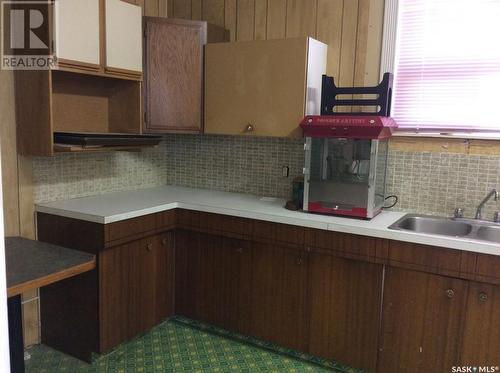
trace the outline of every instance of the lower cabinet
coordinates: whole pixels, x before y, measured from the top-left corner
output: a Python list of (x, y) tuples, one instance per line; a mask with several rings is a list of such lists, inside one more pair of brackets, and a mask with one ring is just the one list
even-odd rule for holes
[(290, 249), (276, 245), (252, 243), (253, 259), (251, 263), (252, 277), (251, 295), (252, 305), (250, 335), (294, 349), (305, 351), (307, 347), (308, 335), (307, 309), (308, 259), (306, 253), (295, 249)]
[(376, 368), (381, 306), (383, 274), (383, 266), (381, 265), (340, 258), (325, 254), (311, 253), (309, 259), (309, 273), (310, 289), (309, 293), (310, 315), (309, 352), (314, 355), (333, 360), (358, 368), (362, 368), (369, 372), (374, 372)]
[(173, 313), (173, 253), (173, 233), (167, 233), (160, 235), (152, 236), (119, 246), (103, 250), (98, 256), (99, 264), (99, 287), (100, 351), (107, 351), (138, 334), (149, 329)]
[(464, 324), (461, 348), (461, 366), (479, 366), (496, 367), (500, 365), (500, 341), (498, 340), (500, 333), (500, 286), (481, 283), (472, 282), (469, 287), (467, 302), (465, 322)]
[[(234, 224), (233, 231), (222, 234), (215, 231), (209, 234), (207, 226), (174, 230), (161, 219), (146, 217), (109, 226), (106, 233), (103, 225), (39, 214), (38, 233), (39, 240), (97, 253), (97, 270), (41, 288), (42, 343), (88, 361), (92, 352), (105, 352), (162, 321), (175, 313), (358, 368), (371, 373), (450, 373), (453, 366), (495, 367), (500, 365), (500, 286), (434, 274), (431, 266), (415, 271), (413, 262), (404, 260), (405, 252), (399, 252), (401, 260), (385, 265), (369, 262), (374, 258), (348, 259), (338, 248), (344, 244), (338, 235), (322, 236), (331, 240), (332, 250), (303, 246), (303, 231), (277, 230), (277, 225), (259, 225), (259, 234), (249, 235), (246, 224)], [(356, 246), (369, 253), (372, 242), (356, 240)], [(154, 234), (168, 228), (166, 233)]]
[(175, 264), (176, 268), (175, 313), (181, 315), (213, 324), (225, 328), (245, 334), (249, 332), (250, 319), (251, 291), (251, 251), (246, 241), (222, 237), (221, 236), (178, 230), (176, 234), (176, 247)]
[(386, 275), (384, 289), (384, 297), (382, 313), (382, 338), (379, 351), (378, 372), (389, 373), (415, 373), (420, 372), (435, 373), (452, 372), (452, 366), (459, 366), (460, 358), (460, 340), (462, 324), (466, 310), (467, 292), (468, 282), (459, 279), (388, 267)]

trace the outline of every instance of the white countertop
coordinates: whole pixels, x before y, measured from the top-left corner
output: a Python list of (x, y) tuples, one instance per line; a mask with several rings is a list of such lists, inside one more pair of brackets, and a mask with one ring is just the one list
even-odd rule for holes
[(408, 232), (388, 229), (388, 227), (402, 217), (406, 213), (385, 211), (371, 220), (366, 220), (320, 215), (291, 211), (284, 208), (285, 201), (280, 199), (270, 199), (252, 195), (172, 186), (163, 186), (156, 188), (119, 192), (40, 204), (36, 204), (36, 211), (104, 224), (177, 208), (229, 215), (266, 221), (368, 236), (443, 247), (496, 255), (500, 255), (500, 245), (469, 239)]

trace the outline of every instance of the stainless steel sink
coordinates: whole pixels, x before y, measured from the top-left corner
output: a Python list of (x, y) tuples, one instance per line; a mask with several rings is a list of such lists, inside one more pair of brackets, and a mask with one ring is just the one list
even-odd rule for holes
[(500, 243), (500, 226), (481, 226), (477, 231), (476, 237), (479, 239), (493, 242)]
[(408, 231), (418, 233), (467, 238), (491, 242), (500, 243), (500, 224), (486, 221), (472, 219), (454, 218), (439, 217), (414, 214), (407, 214), (389, 227), (389, 229)]
[(436, 234), (450, 236), (464, 236), (469, 234), (472, 230), (472, 225), (467, 223), (455, 221), (450, 219), (445, 219), (441, 218), (424, 216), (407, 215), (402, 219), (401, 219), (390, 227), (392, 229), (408, 230), (419, 233)]

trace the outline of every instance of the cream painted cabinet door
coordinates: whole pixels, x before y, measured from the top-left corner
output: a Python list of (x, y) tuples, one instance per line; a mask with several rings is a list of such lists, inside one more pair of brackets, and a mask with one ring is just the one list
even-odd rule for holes
[(142, 73), (142, 60), (143, 56), (142, 47), (142, 11), (141, 7), (119, 0), (105, 0), (105, 29), (106, 51), (106, 69), (113, 71), (134, 72)]
[(100, 63), (100, 23), (99, 0), (57, 0), (55, 4), (55, 53), (60, 62), (65, 63), (79, 65), (96, 65), (91, 67), (98, 68)]

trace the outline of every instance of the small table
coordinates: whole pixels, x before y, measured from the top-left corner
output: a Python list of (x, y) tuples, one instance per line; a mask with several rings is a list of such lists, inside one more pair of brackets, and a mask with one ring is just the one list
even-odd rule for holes
[(11, 373), (24, 373), (24, 349), (22, 321), (21, 294), (27, 291), (51, 284), (94, 269), (96, 265), (95, 256), (84, 252), (65, 248), (50, 244), (18, 237), (6, 237), (5, 242), (6, 272), (7, 284), (10, 355)]

